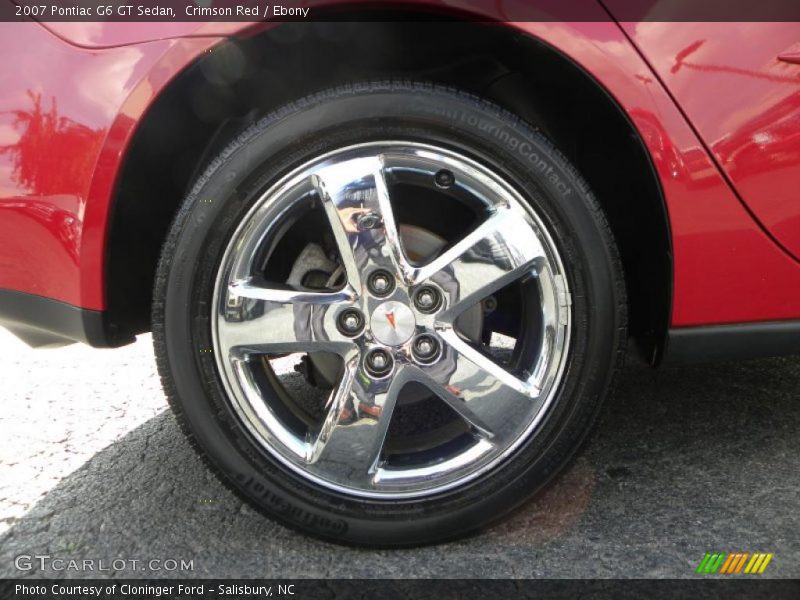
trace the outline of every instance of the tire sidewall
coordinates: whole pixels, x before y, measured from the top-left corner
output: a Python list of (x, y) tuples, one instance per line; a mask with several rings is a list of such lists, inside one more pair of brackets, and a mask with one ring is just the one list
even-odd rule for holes
[[(325, 92), (281, 110), (250, 128), (225, 150), (198, 181), (175, 220), (159, 266), (154, 309), (154, 340), (163, 350), (178, 409), (196, 441), (229, 483), (257, 506), (290, 525), (325, 538), (339, 541), (385, 545), (403, 545), (447, 539), (477, 529), (507, 513), (554, 476), (584, 438), (608, 389), (621, 346), (624, 324), (619, 270), (610, 236), (587, 186), (548, 141), (507, 112), (468, 96), (426, 85), (366, 84)], [(299, 478), (258, 445), (234, 414), (224, 390), (212, 351), (211, 318), (213, 288), (227, 243), (242, 218), (270, 185), (300, 164), (329, 151), (349, 145), (377, 140), (422, 142), (459, 151), (491, 168), (516, 187), (548, 229), (561, 255), (572, 296), (573, 308), (570, 349), (561, 382), (545, 417), (530, 438), (497, 468), (460, 488), (421, 499), (386, 501), (346, 497)]]

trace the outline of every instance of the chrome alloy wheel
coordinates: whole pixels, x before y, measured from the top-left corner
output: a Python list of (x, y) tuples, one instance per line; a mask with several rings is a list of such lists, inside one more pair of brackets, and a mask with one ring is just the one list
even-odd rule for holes
[[(412, 142), (381, 142), (347, 147), (300, 166), (261, 196), (231, 238), (219, 269), (214, 291), (213, 332), (217, 365), (231, 404), (259, 446), (303, 478), (345, 495), (389, 499), (425, 496), (455, 488), (491, 470), (534, 434), (553, 400), (567, 358), (571, 325), (570, 295), (560, 256), (542, 221), (527, 206), (521, 196), (497, 174), (457, 152)], [(322, 204), (339, 253), (344, 282), (338, 289), (321, 291), (272, 284), (258, 274), (266, 244), (281, 234), (281, 216), (308, 199)], [(471, 199), (481, 217), (477, 226), (426, 262), (412, 260), (405, 251), (392, 203), (392, 181), (402, 173), (440, 192)], [(319, 426), (303, 431), (291, 423), (273, 395), (265, 395), (252, 369), (253, 356), (298, 353), (331, 352), (342, 358), (341, 376), (329, 394)], [(528, 331), (527, 347), (536, 349), (522, 369), (509, 368), (478, 350), (459, 328), (459, 317), (502, 288), (522, 279), (534, 283), (538, 326)], [(422, 463), (386, 460), (383, 448), (401, 390), (409, 384), (420, 385), (433, 392), (468, 425), (468, 442), (438, 446)]]

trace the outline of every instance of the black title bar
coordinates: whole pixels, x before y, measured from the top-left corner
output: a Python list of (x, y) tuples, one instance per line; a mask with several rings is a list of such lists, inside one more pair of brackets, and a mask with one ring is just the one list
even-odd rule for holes
[(760, 21), (800, 21), (800, 0), (382, 0), (378, 1), (348, 0), (286, 0), (277, 3), (256, 0), (0, 0), (0, 21), (21, 22), (32, 20), (47, 22), (201, 22), (339, 21), (436, 20), (601, 22), (610, 20), (679, 22), (694, 21), (745, 22)]

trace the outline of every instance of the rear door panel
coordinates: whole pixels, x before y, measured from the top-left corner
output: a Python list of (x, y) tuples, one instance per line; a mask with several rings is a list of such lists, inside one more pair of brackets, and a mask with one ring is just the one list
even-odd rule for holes
[(792, 55), (800, 51), (800, 23), (686, 23), (640, 22), (621, 25), (670, 91), (752, 214), (781, 246), (796, 258), (800, 258), (800, 64), (791, 62)]

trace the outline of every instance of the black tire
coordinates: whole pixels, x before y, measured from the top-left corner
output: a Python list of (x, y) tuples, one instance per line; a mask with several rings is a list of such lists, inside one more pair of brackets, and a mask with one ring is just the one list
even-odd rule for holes
[[(225, 483), (268, 515), (289, 526), (330, 541), (379, 546), (403, 546), (443, 541), (474, 532), (503, 517), (547, 483), (567, 464), (591, 428), (623, 357), (626, 334), (626, 303), (621, 267), (611, 231), (599, 206), (579, 174), (545, 138), (515, 116), (481, 99), (448, 88), (415, 83), (379, 82), (338, 87), (292, 103), (256, 123), (230, 144), (199, 179), (178, 213), (165, 242), (155, 284), (152, 316), (155, 351), (165, 392), (187, 435)], [(561, 253), (572, 294), (573, 316), (569, 360), (548, 414), (534, 434), (498, 467), (464, 486), (430, 497), (390, 501), (343, 496), (304, 480), (258, 448), (231, 409), (211, 352), (210, 306), (215, 278), (228, 238), (261, 191), (299, 163), (336, 148), (367, 141), (400, 138), (454, 148), (499, 171), (519, 190), (546, 224)]]

